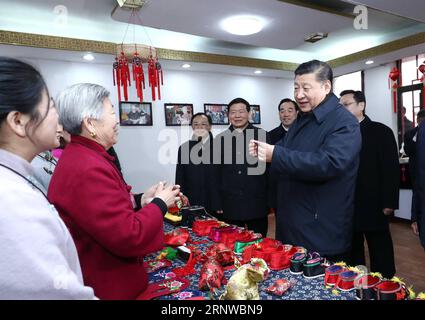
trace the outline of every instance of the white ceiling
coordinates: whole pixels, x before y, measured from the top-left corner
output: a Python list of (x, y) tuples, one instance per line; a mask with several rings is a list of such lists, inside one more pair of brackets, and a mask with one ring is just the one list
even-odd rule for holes
[(407, 1), (397, 0), (343, 0), (346, 2), (365, 5), (369, 7), (373, 8), (389, 13), (395, 14), (404, 17), (408, 17), (416, 20), (421, 22), (425, 22), (425, 0), (411, 0)]
[[(304, 37), (314, 32), (330, 33), (334, 30), (350, 27), (353, 21), (348, 18), (293, 5), (274, 0), (213, 0), (180, 0), (176, 1), (164, 0), (154, 0), (147, 3), (139, 13), (140, 20), (134, 21), (150, 27), (169, 30), (225, 41), (240, 43), (253, 46), (264, 47), (286, 50), (296, 48), (304, 43)], [(265, 22), (265, 26), (260, 33), (248, 36), (239, 36), (224, 32), (219, 23), (224, 19), (235, 15), (248, 15), (257, 17)], [(113, 20), (128, 22), (130, 18), (129, 10), (117, 8), (112, 15)], [(302, 23), (299, 22), (302, 15)]]
[[(116, 0), (0, 0), (0, 30), (6, 30), (112, 42), (140, 42), (167, 49), (202, 52), (299, 63), (312, 59), (330, 60), (363, 50), (417, 33), (425, 31), (425, 24), (417, 21), (424, 15), (425, 0), (373, 0), (343, 1), (367, 4), (380, 10), (369, 9), (369, 30), (354, 30), (352, 19), (342, 16), (302, 7), (275, 0), (150, 0), (140, 12), (139, 16), (145, 27), (128, 24), (130, 13), (116, 7)], [(220, 29), (220, 21), (233, 14), (247, 14), (259, 16), (268, 22), (263, 31), (256, 35), (241, 37), (233, 36)], [(243, 73), (252, 74), (252, 68), (243, 68), (192, 63), (192, 70)], [(53, 50), (39, 54), (45, 57), (69, 59), (81, 59), (81, 53), (69, 53)], [(302, 42), (305, 36), (316, 31), (329, 33), (328, 38), (314, 44)], [(340, 70), (357, 70), (365, 68), (363, 60), (346, 67), (337, 68), (336, 73)], [(289, 73), (273, 70), (264, 70), (263, 76), (286, 77)], [(164, 68), (180, 68), (181, 62), (163, 61)], [(67, 12), (65, 19), (57, 14), (58, 6), (64, 6)], [(97, 63), (107, 63), (109, 55), (99, 55)], [(382, 57), (370, 57), (381, 64), (387, 60), (386, 55)], [(407, 15), (415, 20), (389, 14), (382, 11), (394, 12), (398, 15)], [(418, 47), (412, 47), (410, 51), (403, 50), (413, 55)], [(18, 51), (26, 54), (21, 47)], [(123, 38), (127, 29), (127, 38)]]

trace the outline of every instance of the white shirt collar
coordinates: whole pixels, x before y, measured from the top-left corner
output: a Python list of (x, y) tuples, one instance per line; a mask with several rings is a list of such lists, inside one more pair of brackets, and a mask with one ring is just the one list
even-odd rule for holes
[(34, 171), (33, 168), (30, 163), (26, 161), (26, 160), (15, 154), (0, 148), (0, 163), (18, 172), (24, 176), (26, 177), (29, 176), (33, 176)]

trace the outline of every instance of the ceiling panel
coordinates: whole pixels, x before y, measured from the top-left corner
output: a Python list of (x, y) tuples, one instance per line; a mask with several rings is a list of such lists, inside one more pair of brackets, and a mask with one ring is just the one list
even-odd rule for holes
[(410, 18), (421, 22), (425, 22), (425, 0), (362, 0), (344, 0), (345, 2), (365, 5), (369, 7), (389, 13), (401, 16)]

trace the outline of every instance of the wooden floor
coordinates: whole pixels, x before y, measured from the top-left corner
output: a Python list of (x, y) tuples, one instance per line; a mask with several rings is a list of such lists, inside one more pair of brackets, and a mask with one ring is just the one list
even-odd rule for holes
[[(408, 286), (412, 285), (413, 289), (416, 293), (425, 292), (425, 252), (419, 241), (419, 238), (413, 234), (410, 226), (410, 222), (399, 219), (391, 221), (391, 231), (393, 240), (395, 255), (396, 269), (397, 271), (396, 276), (403, 279)], [(269, 226), (268, 237), (274, 238), (275, 234), (275, 219), (274, 215), (269, 215)]]

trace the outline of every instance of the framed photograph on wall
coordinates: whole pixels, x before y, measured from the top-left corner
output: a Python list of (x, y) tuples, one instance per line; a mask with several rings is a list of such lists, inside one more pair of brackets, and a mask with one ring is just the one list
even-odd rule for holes
[(260, 105), (250, 105), (250, 111), (251, 109), (250, 118), (250, 123), (255, 124), (261, 124), (261, 120)]
[(152, 108), (152, 104), (149, 102), (142, 102), (144, 103), (136, 102), (120, 102), (119, 106), (120, 122), (121, 126), (153, 126)]
[(175, 126), (190, 125), (190, 121), (192, 117), (193, 113), (193, 104), (181, 103), (165, 103), (164, 106), (165, 117), (165, 121), (167, 126)]
[(228, 105), (226, 104), (211, 104), (207, 103), (209, 104), (204, 104), (204, 112), (211, 117), (213, 126), (214, 125), (227, 125), (229, 124), (228, 111)]

